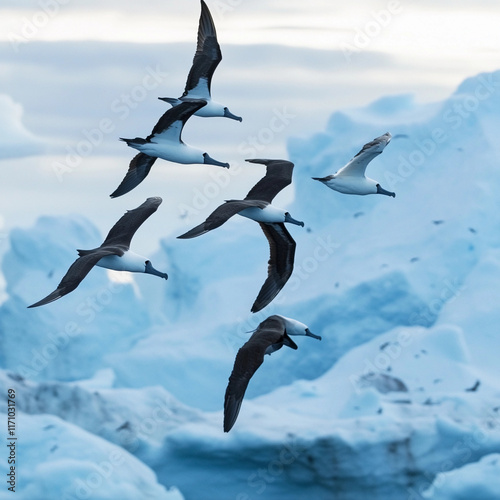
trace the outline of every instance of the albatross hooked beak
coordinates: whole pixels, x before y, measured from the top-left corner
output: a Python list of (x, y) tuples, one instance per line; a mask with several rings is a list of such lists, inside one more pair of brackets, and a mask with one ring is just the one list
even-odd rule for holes
[(158, 276), (167, 280), (169, 278), (168, 277), (167, 273), (163, 273), (159, 271), (154, 268), (149, 260), (145, 262), (145, 273), (154, 275)]
[(321, 336), (317, 335), (309, 330), (309, 328), (306, 328), (306, 337), (313, 337), (311, 338), (321, 340)]
[(306, 331), (305, 335), (319, 340), (322, 340), (322, 337), (317, 335), (313, 333), (307, 328), (306, 327), (305, 333)]
[(285, 214), (285, 218), (284, 222), (286, 222), (301, 226), (302, 227), (304, 227), (304, 222), (295, 220), (290, 216), (289, 212), (286, 212)]
[(208, 164), (218, 166), (225, 167), (223, 168), (228, 168), (230, 167), (229, 163), (225, 163), (215, 160), (208, 155), (208, 153), (205, 153), (203, 154), (204, 164)]
[(384, 189), (379, 184), (376, 185), (377, 189), (377, 194), (381, 194), (389, 196), (394, 197), (396, 196), (394, 192), (391, 192)]
[(237, 116), (231, 113), (227, 107), (224, 107), (224, 117), (226, 117), (237, 121), (242, 122), (242, 117)]

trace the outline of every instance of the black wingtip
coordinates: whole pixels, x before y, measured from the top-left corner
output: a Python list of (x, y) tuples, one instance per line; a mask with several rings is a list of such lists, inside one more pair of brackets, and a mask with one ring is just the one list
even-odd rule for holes
[(60, 290), (56, 290), (43, 299), (29, 306), (26, 307), (29, 308), (33, 308), (45, 305), (50, 303), (60, 298), (65, 294), (62, 294)]
[(201, 225), (197, 226), (194, 228), (179, 236), (177, 236), (177, 239), (189, 239), (194, 238), (198, 236), (200, 236), (208, 232), (209, 230), (204, 227), (203, 222)]
[(122, 189), (121, 191), (119, 186), (113, 193), (112, 193), (108, 196), (113, 199), (123, 195), (124, 194), (125, 194), (130, 191), (128, 190), (126, 191)]
[(234, 408), (227, 400), (225, 403), (224, 413), (223, 428), (224, 433), (228, 433), (233, 427), (236, 421), (239, 414), (239, 410), (241, 405), (241, 403)]
[(251, 311), (253, 313), (255, 313), (260, 311), (268, 304), (258, 304), (256, 300), (252, 306)]
[(176, 237), (178, 239), (191, 239), (199, 235), (195, 234), (188, 234), (192, 231), (189, 231), (181, 235)]

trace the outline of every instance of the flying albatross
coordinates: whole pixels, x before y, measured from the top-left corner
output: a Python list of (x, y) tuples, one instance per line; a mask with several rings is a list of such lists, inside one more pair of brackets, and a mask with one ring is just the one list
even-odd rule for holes
[(132, 190), (144, 180), (157, 158), (161, 158), (173, 162), (184, 164), (209, 164), (229, 168), (229, 164), (220, 162), (211, 158), (208, 154), (199, 149), (186, 145), (181, 138), (182, 130), (187, 120), (192, 116), (194, 112), (206, 105), (206, 100), (195, 100), (189, 99), (165, 112), (153, 129), (151, 134), (145, 139), (141, 138), (129, 139), (120, 138), (127, 143), (127, 145), (140, 151), (131, 161), (126, 176), (116, 190), (110, 195), (112, 198), (120, 196)]
[(380, 194), (395, 197), (395, 193), (383, 189), (378, 182), (372, 179), (365, 177), (365, 171), (367, 166), (377, 155), (381, 154), (391, 139), (391, 135), (389, 132), (364, 145), (362, 149), (342, 168), (334, 174), (321, 178), (313, 177), (314, 180), (320, 181), (333, 190), (346, 194), (366, 195), (369, 194)]
[(273, 315), (261, 322), (248, 341), (240, 348), (236, 356), (234, 365), (225, 394), (224, 409), (224, 432), (229, 432), (233, 426), (238, 416), (245, 392), (251, 378), (264, 361), (264, 355), (273, 353), (285, 345), (293, 349), (297, 349), (297, 345), (292, 340), (289, 335), (302, 335), (321, 340), (321, 337), (310, 332), (307, 326), (295, 320), (279, 315)]
[(292, 273), (296, 244), (284, 225), (285, 222), (303, 226), (304, 223), (293, 219), (288, 212), (272, 205), (271, 203), (276, 194), (291, 183), (292, 173), (294, 164), (284, 160), (253, 159), (245, 161), (267, 165), (266, 174), (249, 192), (244, 200), (226, 200), (225, 204), (218, 207), (204, 222), (177, 238), (185, 239), (197, 237), (224, 224), (228, 219), (237, 214), (254, 220), (258, 222), (268, 240), (270, 248), (270, 258), (268, 266), (268, 276), (253, 305), (251, 311), (256, 312), (267, 306), (285, 285)]
[(138, 207), (125, 213), (111, 229), (100, 247), (89, 250), (77, 250), (79, 257), (71, 266), (59, 284), (56, 290), (43, 299), (29, 306), (29, 308), (41, 306), (50, 303), (75, 290), (94, 266), (120, 271), (139, 272), (155, 275), (168, 280), (168, 275), (155, 269), (148, 259), (129, 250), (130, 243), (136, 231), (144, 222), (149, 217), (154, 213), (162, 202), (161, 197), (151, 197)]
[(179, 98), (160, 97), (159, 99), (165, 101), (174, 106), (188, 98), (203, 99), (207, 101), (207, 105), (194, 113), (198, 116), (207, 117), (225, 117), (242, 122), (242, 118), (231, 113), (227, 107), (211, 99), (211, 83), (213, 75), (222, 58), (222, 53), (217, 38), (214, 22), (209, 10), (205, 2), (201, 0), (201, 12), (198, 29), (197, 46), (192, 65), (189, 73), (183, 95)]

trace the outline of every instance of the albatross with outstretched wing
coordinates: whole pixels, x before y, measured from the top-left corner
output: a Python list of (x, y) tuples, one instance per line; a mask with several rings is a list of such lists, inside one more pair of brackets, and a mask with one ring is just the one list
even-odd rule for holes
[(195, 111), (206, 105), (206, 100), (187, 100), (164, 113), (146, 139), (141, 138), (129, 139), (120, 138), (129, 146), (141, 152), (131, 160), (126, 176), (116, 190), (110, 195), (112, 198), (120, 196), (132, 190), (146, 178), (157, 158), (163, 159), (180, 164), (209, 164), (229, 168), (229, 164), (220, 162), (211, 158), (208, 153), (184, 143), (181, 138), (182, 131), (185, 124)]
[(145, 273), (155, 275), (168, 280), (168, 275), (155, 269), (149, 259), (130, 251), (130, 245), (132, 238), (137, 230), (157, 209), (162, 202), (160, 197), (151, 197), (138, 207), (125, 213), (111, 229), (100, 247), (89, 250), (78, 250), (79, 257), (70, 267), (58, 286), (56, 290), (43, 299), (29, 306), (31, 308), (45, 305), (60, 298), (76, 289), (94, 266), (102, 267), (114, 270)]
[(226, 391), (224, 405), (224, 432), (229, 432), (237, 419), (245, 393), (251, 378), (264, 361), (265, 354), (270, 354), (280, 349), (284, 345), (297, 350), (297, 346), (290, 337), (290, 335), (302, 335), (321, 340), (320, 336), (313, 334), (306, 325), (296, 320), (279, 315), (274, 315), (261, 322), (251, 337), (238, 351)]
[(221, 50), (218, 41), (214, 22), (210, 12), (205, 2), (201, 0), (201, 12), (198, 29), (197, 46), (192, 66), (189, 72), (183, 95), (178, 98), (161, 97), (159, 99), (169, 103), (174, 107), (186, 99), (203, 99), (207, 101), (207, 105), (195, 112), (195, 115), (205, 117), (224, 117), (236, 120), (241, 122), (242, 118), (231, 113), (227, 107), (213, 100), (211, 96), (211, 83), (213, 75), (222, 58)]
[(388, 131), (387, 133), (364, 145), (362, 149), (343, 167), (337, 173), (321, 178), (313, 177), (313, 179), (321, 182), (333, 190), (346, 194), (366, 195), (369, 194), (380, 194), (395, 197), (395, 193), (388, 191), (381, 187), (378, 181), (365, 177), (365, 172), (368, 164), (377, 156), (382, 153), (384, 149), (391, 140), (391, 135)]
[(268, 240), (270, 248), (270, 257), (268, 265), (268, 276), (253, 305), (251, 311), (256, 312), (267, 306), (285, 285), (292, 273), (293, 269), (296, 244), (284, 224), (286, 222), (302, 226), (304, 223), (293, 219), (288, 212), (271, 204), (277, 193), (290, 184), (294, 165), (290, 162), (285, 160), (253, 159), (247, 161), (266, 165), (266, 176), (259, 181), (250, 191), (244, 200), (229, 200), (215, 210), (204, 222), (177, 238), (185, 239), (197, 237), (224, 224), (228, 219), (237, 214), (254, 220), (258, 222)]

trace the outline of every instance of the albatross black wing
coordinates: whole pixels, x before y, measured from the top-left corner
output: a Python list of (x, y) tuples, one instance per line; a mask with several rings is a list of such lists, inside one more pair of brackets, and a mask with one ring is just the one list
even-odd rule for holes
[(130, 247), (130, 243), (136, 231), (158, 208), (162, 201), (161, 197), (150, 197), (137, 208), (127, 211), (114, 225), (109, 232), (101, 247), (119, 246), (126, 250)]
[(262, 200), (271, 203), (274, 198), (280, 191), (291, 183), (294, 164), (291, 162), (284, 160), (254, 159), (247, 159), (246, 161), (253, 163), (257, 163), (266, 165), (266, 175), (250, 190), (245, 199), (251, 199)]
[(138, 153), (131, 161), (126, 175), (118, 187), (109, 197), (114, 198), (127, 193), (139, 185), (146, 177), (149, 174), (150, 170), (157, 158), (148, 155), (144, 153)]
[(208, 101), (201, 99), (185, 99), (180, 104), (169, 109), (162, 115), (153, 129), (150, 135), (146, 138), (146, 142), (149, 142), (156, 137), (161, 135), (163, 139), (171, 140), (174, 142), (181, 141), (181, 135), (182, 129), (189, 118), (197, 111), (206, 105)]
[(215, 26), (210, 12), (205, 2), (201, 0), (201, 13), (199, 22), (197, 42), (197, 48), (193, 59), (193, 63), (188, 76), (184, 92), (182, 97), (189, 96), (190, 92), (194, 95), (209, 98), (211, 89), (211, 82), (213, 74), (218, 65), (222, 59), (222, 55), (217, 38)]
[(100, 259), (106, 256), (116, 254), (113, 251), (99, 248), (80, 257), (71, 265), (64, 277), (63, 277), (56, 290), (43, 299), (27, 307), (32, 308), (44, 305), (54, 301), (71, 292), (78, 287), (80, 283)]
[(264, 361), (264, 356), (267, 348), (274, 345), (276, 350), (283, 346), (284, 326), (281, 321), (272, 316), (262, 322), (251, 337), (239, 350), (236, 356), (234, 365), (225, 394), (224, 409), (224, 432), (229, 432), (233, 426), (238, 416), (247, 386), (251, 378)]
[(268, 265), (268, 276), (259, 293), (252, 307), (251, 312), (258, 312), (269, 304), (277, 295), (289, 279), (293, 271), (294, 259), (296, 244), (283, 223), (272, 223), (274, 224), (259, 223), (269, 243), (270, 249), (270, 257)]

